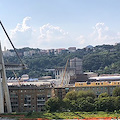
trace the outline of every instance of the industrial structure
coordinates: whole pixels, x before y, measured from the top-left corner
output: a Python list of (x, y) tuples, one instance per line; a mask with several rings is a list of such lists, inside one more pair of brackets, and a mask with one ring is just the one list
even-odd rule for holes
[[(62, 83), (63, 81), (63, 85), (67, 85), (71, 82), (70, 81), (71, 76), (83, 74), (82, 67), (82, 60), (76, 57), (72, 59), (70, 59), (70, 65), (68, 65), (64, 68), (56, 68), (55, 71), (55, 78), (61, 81)], [(64, 81), (63, 79), (64, 76)]]

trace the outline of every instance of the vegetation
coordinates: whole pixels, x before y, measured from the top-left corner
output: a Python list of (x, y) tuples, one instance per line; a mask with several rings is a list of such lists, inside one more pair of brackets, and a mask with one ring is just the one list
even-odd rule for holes
[(48, 112), (54, 112), (59, 109), (61, 108), (61, 102), (59, 98), (58, 97), (55, 97), (53, 98), (48, 99), (47, 103), (46, 101), (46, 109), (50, 111)]
[(118, 87), (117, 86), (115, 90), (114, 88), (113, 95), (113, 96), (118, 97), (116, 96), (120, 96), (120, 88)]
[(48, 111), (53, 112), (62, 111), (60, 112), (65, 111), (78, 112), (82, 111), (86, 112), (99, 111), (105, 111), (103, 112), (107, 111), (110, 112), (119, 111), (120, 109), (120, 95), (118, 94), (117, 94), (120, 89), (120, 87), (116, 87), (113, 92), (113, 96), (110, 96), (106, 93), (104, 93), (100, 94), (97, 98), (94, 93), (90, 91), (72, 91), (68, 92), (63, 100), (59, 100), (61, 99), (55, 97), (54, 99), (54, 97), (49, 99), (48, 100), (46, 103), (46, 107)]
[[(46, 68), (50, 69), (50, 68), (54, 69), (54, 68), (66, 66), (65, 65), (68, 58), (71, 59), (75, 57), (81, 58), (83, 61), (83, 70), (86, 71), (92, 71), (101, 74), (109, 74), (120, 73), (120, 60), (119, 62), (120, 56), (120, 44), (116, 44), (118, 45), (106, 45), (96, 46), (92, 48), (94, 49), (79, 49), (75, 52), (74, 53), (70, 53), (67, 51), (57, 55), (51, 54), (46, 54), (42, 55), (37, 53), (30, 56), (23, 56), (23, 52), (26, 51), (34, 50), (37, 51), (41, 49), (39, 49), (25, 48), (16, 50), (18, 51), (18, 53), (22, 56), (20, 56), (25, 64), (26, 64), (28, 68), (27, 70), (19, 71), (17, 73), (18, 76), (20, 76), (25, 73), (29, 75), (31, 77), (38, 77), (46, 75), (54, 75), (50, 72), (46, 72), (45, 70)], [(19, 61), (17, 57), (15, 56), (13, 57), (5, 57), (5, 64), (6, 62), (13, 63), (19, 63)], [(12, 73), (8, 72), (7, 71), (7, 76), (14, 76)], [(13, 52), (12, 49), (11, 52)]]
[(46, 112), (42, 112), (38, 113), (34, 112), (29, 116), (26, 116), (26, 118), (40, 118), (55, 119), (76, 119), (80, 118), (78, 119), (89, 118), (97, 118), (100, 117), (100, 118), (104, 117), (102, 118), (107, 117), (113, 117), (111, 118), (119, 117), (120, 116), (120, 112), (117, 113), (116, 111), (114, 112), (104, 112), (98, 111), (100, 112), (52, 112), (50, 113)]
[(116, 118), (120, 117), (120, 112), (118, 111), (117, 113), (116, 111), (112, 112), (107, 112), (100, 111), (96, 112), (50, 112), (52, 113), (46, 112), (36, 112), (20, 113), (6, 114), (2, 114), (2, 118), (6, 117), (19, 119), (22, 118), (40, 118), (55, 119), (77, 119), (92, 118), (103, 118), (107, 117), (107, 118), (109, 117), (114, 118), (118, 117)]

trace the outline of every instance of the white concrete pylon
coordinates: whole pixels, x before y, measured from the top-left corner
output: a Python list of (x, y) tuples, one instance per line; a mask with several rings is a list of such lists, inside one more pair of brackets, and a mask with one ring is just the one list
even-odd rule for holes
[[(1, 79), (1, 72), (0, 72), (0, 113), (4, 113), (4, 99), (3, 99), (3, 88), (2, 88), (2, 83), (1, 83), (2, 82), (2, 79)], [(1, 71), (1, 70), (0, 70)]]
[[(2, 81), (3, 91), (3, 95), (5, 96), (5, 100), (7, 108), (7, 112), (10, 113), (12, 112), (10, 99), (8, 86), (7, 83), (6, 73), (5, 68), (3, 56), (1, 46), (1, 42), (0, 45), (0, 62), (1, 66), (2, 70), (1, 68), (1, 73), (0, 74), (2, 74)], [(4, 96), (3, 98), (4, 100)], [(2, 90), (2, 89), (1, 88), (1, 90)], [(4, 101), (3, 100), (3, 102), (4, 102)]]

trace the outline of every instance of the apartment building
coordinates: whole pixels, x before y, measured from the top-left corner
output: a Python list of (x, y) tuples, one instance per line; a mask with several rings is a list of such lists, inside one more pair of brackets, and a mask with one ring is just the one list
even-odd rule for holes
[[(40, 111), (44, 111), (45, 109), (45, 101), (51, 97), (52, 97), (52, 93), (51, 91), (52, 89), (47, 85), (35, 86), (37, 85), (20, 85), (22, 86), (16, 85), (10, 85), (9, 88), (10, 98), (12, 107), (12, 111), (15, 112), (24, 112), (35, 111), (39, 112)], [(6, 102), (5, 105), (6, 106)], [(6, 111), (6, 107), (5, 108)]]
[(115, 87), (120, 87), (120, 81), (99, 81), (95, 82), (89, 82), (91, 83), (87, 82), (76, 82), (75, 85), (75, 89), (76, 91), (83, 90), (88, 90), (93, 91), (98, 97), (101, 93), (105, 93), (105, 92), (109, 94), (111, 96)]
[(116, 87), (120, 87), (120, 81), (114, 81), (110, 82), (104, 81), (106, 82), (93, 82), (89, 83), (85, 82), (77, 82), (76, 81), (75, 86), (58, 87), (55, 88), (55, 95), (61, 99), (63, 99), (68, 92), (71, 91), (92, 91), (94, 92), (96, 96), (98, 96), (102, 93), (108, 93), (108, 95), (112, 96), (113, 91)]

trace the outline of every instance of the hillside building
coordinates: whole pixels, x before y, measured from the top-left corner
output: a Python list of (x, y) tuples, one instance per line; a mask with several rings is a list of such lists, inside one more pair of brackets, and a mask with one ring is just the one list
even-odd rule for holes
[(76, 52), (76, 47), (69, 47), (68, 50), (71, 54), (71, 52)]
[(14, 52), (12, 52), (8, 50), (4, 51), (2, 51), (3, 55), (3, 56), (8, 57), (12, 56), (10, 57), (12, 57), (16, 55), (16, 53)]

